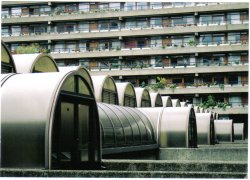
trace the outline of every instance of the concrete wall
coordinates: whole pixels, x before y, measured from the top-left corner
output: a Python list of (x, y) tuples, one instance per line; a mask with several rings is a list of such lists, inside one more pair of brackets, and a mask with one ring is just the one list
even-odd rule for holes
[(231, 107), (227, 108), (224, 110), (220, 108), (214, 108), (212, 111), (217, 113), (221, 115), (223, 114), (227, 114), (225, 115), (230, 114), (248, 114), (248, 107)]

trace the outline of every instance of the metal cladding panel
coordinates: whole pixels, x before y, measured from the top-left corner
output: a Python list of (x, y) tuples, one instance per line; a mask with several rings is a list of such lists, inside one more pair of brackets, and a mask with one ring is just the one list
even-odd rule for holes
[(214, 120), (215, 132), (215, 139), (218, 141), (233, 142), (233, 120)]
[(1, 140), (2, 151), (1, 158), (2, 156), (1, 166), (6, 167), (49, 168), (50, 136), (50, 127), (53, 120), (55, 104), (59, 92), (59, 88), (66, 75), (65, 73), (37, 73), (35, 74), (18, 74), (11, 77), (6, 81), (2, 87), (2, 104), (1, 125), (2, 129)]
[(9, 73), (7, 74), (2, 74), (0, 75), (1, 81), (1, 86), (3, 86), (3, 85), (7, 79), (16, 74), (14, 73)]
[[(150, 95), (147, 89), (138, 87), (136, 87), (135, 89), (134, 87), (136, 95), (137, 107), (142, 107), (142, 103), (143, 99), (147, 99), (150, 103), (151, 105)], [(152, 105), (148, 106), (151, 107), (151, 106)]]
[(197, 129), (198, 143), (200, 145), (210, 145), (211, 143), (211, 141), (210, 140), (212, 135), (210, 130), (213, 122), (212, 115), (211, 113), (197, 113), (196, 116)]
[[(16, 72), (19, 73), (33, 73), (34, 68), (36, 65), (40, 60), (40, 59), (45, 58), (50, 61), (47, 61), (52, 64), (54, 66), (51, 70), (50, 72), (59, 72), (59, 70), (55, 62), (51, 56), (47, 54), (19, 54), (17, 55), (13, 55), (13, 57), (16, 67)], [(49, 65), (45, 64), (44, 63), (44, 67), (46, 67)], [(45, 72), (49, 72), (47, 71), (42, 71)]]
[(173, 107), (181, 107), (180, 100), (178, 99), (172, 99), (172, 103)]
[(112, 98), (117, 98), (118, 100), (117, 91), (116, 85), (114, 79), (110, 76), (106, 75), (102, 75), (100, 76), (91, 76), (93, 83), (94, 88), (95, 96), (97, 102), (102, 102), (103, 98), (103, 91), (106, 87), (106, 89), (115, 93), (115, 96)]
[(150, 93), (151, 103), (152, 108), (153, 107), (157, 107), (157, 104), (161, 105), (159, 104), (163, 105), (162, 99), (160, 94), (158, 92), (154, 93), (156, 92), (152, 92)]
[(244, 140), (245, 139), (244, 134), (244, 123), (233, 123), (234, 129), (234, 140)]
[(159, 130), (160, 126), (159, 125), (162, 117), (162, 113), (164, 109), (163, 107), (155, 107), (153, 108), (136, 108), (140, 111), (146, 115), (151, 122), (154, 128), (154, 131), (156, 135), (157, 142), (159, 145), (159, 132), (160, 134)]
[[(10, 73), (16, 73), (16, 67), (14, 62), (13, 57), (11, 53), (6, 45), (2, 40), (1, 43), (1, 61), (2, 67), (3, 65), (2, 63), (5, 63), (9, 65), (13, 68), (13, 71), (11, 72), (7, 72)], [(1, 69), (1, 73), (3, 73), (3, 67)]]
[(163, 107), (173, 107), (172, 101), (170, 96), (162, 96)]
[(188, 107), (188, 106), (187, 102), (180, 102), (182, 108), (183, 107)]
[(115, 152), (117, 148), (120, 153), (122, 147), (131, 147), (145, 145), (156, 144), (154, 129), (149, 118), (138, 110), (134, 108), (120, 106), (103, 103), (97, 103), (99, 112), (99, 117), (102, 128), (103, 140), (103, 148), (113, 148), (113, 152)]
[(116, 83), (117, 90), (118, 94), (118, 99), (120, 107), (121, 106), (125, 106), (125, 95), (128, 95), (135, 98), (136, 100), (136, 96), (135, 92), (134, 87), (130, 82), (126, 82), (122, 83)]
[(194, 106), (194, 109), (195, 113), (200, 113), (200, 109), (199, 106)]
[(79, 72), (86, 80), (91, 86), (91, 87), (94, 92), (94, 88), (92, 80), (89, 72), (85, 67), (81, 66), (67, 66), (63, 67), (58, 67), (60, 72), (67, 72), (72, 71), (74, 70)]

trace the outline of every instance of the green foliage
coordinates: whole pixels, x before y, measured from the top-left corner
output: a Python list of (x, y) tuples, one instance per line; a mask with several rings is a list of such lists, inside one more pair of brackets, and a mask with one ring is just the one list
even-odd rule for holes
[(141, 87), (144, 88), (146, 87), (146, 83), (144, 81), (141, 83)]
[(16, 50), (16, 53), (19, 54), (29, 54), (42, 52), (44, 53), (48, 53), (48, 50), (44, 48), (40, 47), (41, 46), (37, 43), (33, 43), (29, 46), (18, 46)]
[(224, 84), (219, 84), (219, 88), (223, 90), (224, 90), (225, 86), (224, 88)]
[(211, 95), (209, 95), (206, 101), (204, 101), (198, 106), (204, 108), (206, 108), (204, 109), (210, 108), (214, 109), (214, 107), (222, 108), (224, 111), (228, 105), (228, 103), (221, 102), (217, 102), (213, 96)]
[(188, 44), (191, 46), (195, 46), (196, 44), (194, 40), (189, 40)]

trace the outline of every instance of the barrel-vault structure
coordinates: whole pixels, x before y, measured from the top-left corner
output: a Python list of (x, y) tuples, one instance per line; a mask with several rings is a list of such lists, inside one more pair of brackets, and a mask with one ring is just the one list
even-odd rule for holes
[(14, 61), (10, 51), (9, 50), (6, 45), (2, 40), (1, 43), (1, 74), (10, 73), (15, 73), (16, 71), (16, 69)]
[(131, 83), (127, 82), (123, 82), (121, 83), (116, 83), (117, 90), (118, 94), (119, 105), (121, 106), (132, 107), (137, 107), (136, 96), (135, 92), (134, 87)]
[(134, 87), (136, 95), (137, 107), (151, 107), (151, 100), (149, 91), (147, 89), (139, 87), (135, 87), (135, 89)]
[(37, 73), (15, 74), (6, 79), (6, 76), (1, 76), (2, 82), (2, 95), (1, 134), (1, 168), (31, 168), (54, 169), (87, 169), (91, 168), (95, 169), (100, 167), (101, 157), (100, 132), (100, 128), (97, 107), (93, 93), (89, 84), (77, 71), (65, 73)]
[(233, 120), (214, 120), (215, 132), (215, 140), (219, 142), (233, 142), (234, 140), (234, 136), (233, 131), (234, 133), (233, 126)]
[(157, 92), (150, 92), (151, 104), (152, 107), (163, 107), (163, 103), (161, 95)]

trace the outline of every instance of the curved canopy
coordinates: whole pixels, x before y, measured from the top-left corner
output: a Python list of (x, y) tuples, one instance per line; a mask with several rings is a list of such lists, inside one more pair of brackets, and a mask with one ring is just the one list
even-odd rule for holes
[(195, 113), (200, 113), (200, 109), (199, 106), (194, 106), (194, 109)]
[(9, 73), (15, 73), (16, 71), (16, 69), (14, 61), (10, 51), (9, 50), (6, 45), (2, 40), (1, 42), (1, 72), (2, 74)]
[(16, 72), (19, 73), (25, 73), (52, 72), (59, 72), (59, 70), (56, 63), (52, 57), (50, 55), (42, 53), (43, 54), (23, 54), (13, 55), (13, 57), (16, 67)]
[(178, 99), (172, 99), (172, 103), (173, 107), (181, 107), (180, 100)]
[(244, 134), (244, 123), (233, 123), (234, 129), (234, 140), (244, 140), (245, 139)]
[(172, 147), (197, 147), (197, 136), (196, 121), (195, 114), (193, 109), (188, 107), (184, 107), (180, 108), (176, 107), (168, 107), (166, 108), (138, 108), (138, 111), (139, 110), (146, 114), (151, 120), (156, 130), (156, 133), (158, 138), (158, 142), (161, 148)]
[(214, 144), (214, 122), (213, 117), (211, 113), (197, 113), (196, 116), (197, 129), (198, 143), (200, 145), (209, 145)]
[(233, 128), (233, 120), (214, 120), (215, 132), (215, 139), (220, 142), (220, 141), (224, 142), (222, 141), (228, 142), (232, 142), (234, 141)]
[(201, 107), (200, 108), (200, 113), (205, 113), (205, 109)]
[(147, 116), (146, 116), (138, 110), (134, 108), (120, 106), (103, 103), (98, 103), (98, 109), (101, 126), (102, 136), (102, 142), (103, 154), (109, 154), (125, 152), (140, 150), (153, 149), (157, 148), (157, 144), (156, 141), (153, 127), (150, 121)]
[(171, 97), (169, 96), (162, 96), (163, 107), (173, 107)]
[(158, 92), (152, 92), (150, 93), (151, 103), (152, 107), (163, 107), (163, 104), (161, 96)]
[[(41, 168), (49, 169), (66, 168), (70, 169), (79, 168), (85, 168), (84, 163), (88, 163), (92, 158), (91, 163), (96, 163), (100, 164), (101, 157), (100, 152), (100, 131), (98, 114), (93, 92), (88, 83), (77, 71), (65, 73), (36, 73), (16, 74), (7, 79), (2, 86), (1, 136), (1, 167), (28, 168)], [(77, 154), (81, 154), (81, 156), (75, 156)], [(77, 159), (72, 159), (73, 155)], [(78, 141), (74, 140), (75, 137)]]
[(94, 87), (95, 97), (97, 102), (102, 102), (110, 104), (114, 104), (118, 105), (118, 97), (116, 85), (114, 79), (110, 76), (106, 75), (102, 75), (100, 76), (91, 76), (93, 83)]
[(127, 82), (123, 82), (125, 83), (116, 83), (117, 90), (118, 94), (119, 104), (120, 106), (135, 107), (137, 106), (136, 101), (136, 96), (135, 92), (134, 87), (131, 83)]
[(180, 102), (182, 108), (183, 107), (188, 107), (188, 106), (187, 102)]
[(0, 79), (1, 77), (1, 86), (4, 84), (7, 79), (16, 74), (14, 73), (10, 73), (6, 74), (1, 74)]
[(137, 107), (151, 107), (151, 100), (149, 92), (147, 89), (139, 87), (134, 88), (135, 90), (137, 103)]
[(75, 70), (81, 73), (81, 74), (88, 82), (91, 86), (94, 91), (93, 83), (90, 75), (88, 70), (83, 66), (67, 66), (65, 67), (58, 67), (60, 72), (68, 72), (74, 70)]

